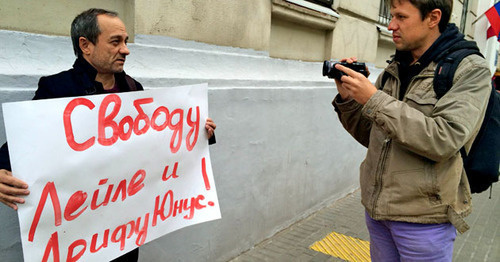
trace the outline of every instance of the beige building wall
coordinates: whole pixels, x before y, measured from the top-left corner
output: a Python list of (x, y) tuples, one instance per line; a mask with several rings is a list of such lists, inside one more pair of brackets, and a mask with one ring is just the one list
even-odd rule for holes
[(453, 3), (453, 7), (452, 14), (450, 20), (451, 23), (455, 23), (459, 28), (462, 15), (463, 7), (463, 0), (454, 0)]
[(260, 50), (269, 50), (269, 45), (271, 10), (271, 0), (240, 0), (236, 1), (218, 0), (135, 0), (136, 26), (136, 34), (164, 35), (187, 40), (191, 40), (225, 46), (230, 46)]
[(338, 2), (338, 8), (339, 12), (344, 13), (350, 13), (354, 16), (356, 16), (360, 19), (365, 20), (369, 20), (374, 22), (378, 20), (378, 14), (380, 2), (377, 0), (340, 0), (342, 1), (335, 1)]
[(124, 22), (131, 37), (134, 35), (134, 14), (133, 9), (135, 0), (108, 0), (104, 1), (98, 0), (74, 1), (64, 0), (0, 0), (0, 29), (18, 31), (55, 35), (62, 35), (69, 36), (71, 23), (75, 16), (83, 11), (92, 7), (101, 8), (117, 11), (120, 17)]
[(378, 18), (380, 2), (371, 0), (343, 0), (339, 1), (338, 10), (340, 17), (333, 34), (333, 38), (332, 57), (336, 59), (347, 57), (356, 57), (361, 61), (375, 64), (377, 56), (377, 43), (379, 36), (376, 25)]
[[(314, 10), (282, 0), (272, 0), (271, 20), (270, 43), (269, 53), (271, 57), (307, 61), (321, 61), (331, 58), (333, 33), (338, 18), (332, 15), (320, 11)], [(335, 14), (332, 10), (331, 13)]]
[(369, 21), (358, 19), (346, 13), (341, 13), (341, 17), (337, 23), (336, 28), (333, 33), (332, 57), (336, 59), (348, 57), (357, 57), (359, 61), (374, 63), (376, 58), (377, 50), (378, 31), (377, 30), (374, 21)]
[[(380, 67), (384, 66), (389, 54), (395, 51), (387, 32), (380, 32), (378, 22), (380, 2), (371, 0), (335, 0), (333, 7), (338, 15), (333, 16), (295, 4), (286, 0), (240, 0), (236, 1), (224, 0), (97, 0), (79, 1), (57, 0), (0, 0), (0, 29), (59, 35), (69, 35), (71, 21), (80, 12), (90, 7), (99, 7), (118, 11), (133, 41), (133, 34), (160, 35), (224, 46), (230, 46), (269, 52), (271, 57), (309, 61), (321, 61), (325, 59), (337, 59), (354, 56), (362, 61), (375, 64)], [(465, 34), (471, 39), (475, 28), (470, 24), (478, 16), (474, 12), (477, 8), (477, 1), (469, 0), (469, 9)], [(452, 22), (460, 25), (464, 0), (454, 0)]]
[(302, 25), (279, 19), (273, 19), (271, 25), (270, 54), (272, 57), (294, 59), (305, 61), (320, 61), (325, 59), (327, 55), (325, 49), (325, 44), (327, 40), (327, 31)]

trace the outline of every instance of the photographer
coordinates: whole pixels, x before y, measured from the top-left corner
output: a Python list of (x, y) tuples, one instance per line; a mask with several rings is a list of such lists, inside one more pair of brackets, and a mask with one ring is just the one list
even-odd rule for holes
[[(334, 67), (346, 74), (335, 80), (339, 93), (332, 102), (343, 126), (356, 140), (368, 149), (366, 156), (360, 168), (360, 181), (362, 202), (366, 211), (366, 222), (370, 237), (371, 261), (452, 261), (453, 245), (457, 230), (462, 233), (469, 229), (463, 218), (471, 212), (471, 194), (459, 151), (464, 146), (469, 147), (480, 126), (491, 90), (489, 69), (484, 59), (477, 55), (470, 55), (463, 59), (456, 71), (452, 88), (439, 100), (433, 88), (434, 73), (437, 63), (433, 60), (453, 44), (466, 41), (454, 24), (448, 24), (452, 9), (452, 0), (389, 0), (392, 19), (388, 27), (392, 32), (396, 53), (394, 60), (385, 69), (386, 81), (382, 81), (382, 73), (374, 85), (362, 74), (339, 64)], [(341, 60), (348, 63), (356, 62), (355, 57)]]

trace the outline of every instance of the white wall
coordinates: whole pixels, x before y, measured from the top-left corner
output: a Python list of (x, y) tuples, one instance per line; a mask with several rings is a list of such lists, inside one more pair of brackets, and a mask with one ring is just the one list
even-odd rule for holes
[[(148, 88), (163, 88), (183, 84), (209, 82), (209, 114), (217, 124), (217, 144), (210, 147), (214, 174), (223, 219), (182, 229), (147, 244), (140, 249), (140, 261), (210, 261), (226, 261), (318, 209), (351, 192), (358, 187), (358, 167), (366, 152), (341, 127), (330, 103), (336, 93), (333, 81), (321, 76), (322, 63), (311, 63), (270, 58), (263, 52), (215, 46), (163, 37), (138, 35), (134, 44), (130, 44), (131, 54), (124, 69)], [(34, 93), (39, 77), (68, 69), (74, 61), (69, 38), (30, 34), (0, 30), (0, 102), (30, 99)], [(0, 253), (3, 261), (20, 261), (22, 254), (16, 213), (0, 204)], [(370, 68), (372, 82), (381, 70)], [(3, 127), (1, 125), (0, 142), (5, 141)]]

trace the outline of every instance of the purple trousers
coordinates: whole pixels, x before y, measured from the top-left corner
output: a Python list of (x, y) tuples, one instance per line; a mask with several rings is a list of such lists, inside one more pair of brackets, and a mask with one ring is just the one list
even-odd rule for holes
[(367, 213), (365, 214), (367, 227), (370, 235), (370, 249), (371, 261), (376, 262), (409, 261), (444, 261), (451, 262), (453, 254), (453, 246), (456, 235), (456, 230), (454, 226), (449, 223), (439, 224), (423, 224), (389, 221), (379, 221), (373, 220)]

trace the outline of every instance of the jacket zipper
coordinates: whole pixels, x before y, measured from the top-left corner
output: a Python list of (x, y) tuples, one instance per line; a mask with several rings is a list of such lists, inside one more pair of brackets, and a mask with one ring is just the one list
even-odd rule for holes
[(383, 180), (383, 175), (387, 158), (388, 153), (392, 139), (388, 138), (385, 138), (383, 146), (381, 155), (377, 169), (376, 176), (376, 189), (373, 196), (372, 209), (372, 214), (370, 214), (372, 218), (375, 218), (375, 212), (377, 205), (378, 199), (382, 190)]

